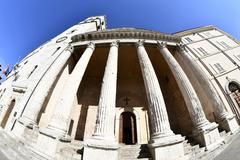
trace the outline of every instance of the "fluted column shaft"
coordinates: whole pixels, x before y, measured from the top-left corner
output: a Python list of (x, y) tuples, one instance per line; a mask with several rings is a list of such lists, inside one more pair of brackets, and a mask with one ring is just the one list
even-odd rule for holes
[(180, 50), (179, 50), (182, 56), (184, 57), (188, 64), (189, 66), (190, 64), (191, 68), (197, 76), (202, 87), (203, 87), (206, 92), (208, 97), (210, 97), (211, 100), (212, 98), (214, 112), (218, 120), (220, 120), (220, 121), (226, 118), (227, 117), (231, 116), (225, 109), (225, 108), (221, 100), (214, 87), (210, 81), (203, 72), (201, 68), (193, 62), (193, 61), (189, 54), (184, 50), (183, 46), (180, 46)]
[(88, 64), (93, 53), (95, 47), (93, 43), (90, 43), (80, 58), (69, 77), (58, 100), (52, 117), (48, 126), (46, 130), (40, 131), (42, 132), (49, 135), (56, 137), (61, 137), (66, 136), (68, 129), (70, 121), (70, 116), (75, 97), (77, 93), (77, 91)]
[(96, 123), (95, 132), (93, 136), (98, 136), (110, 139), (114, 139), (114, 124), (115, 110), (116, 96), (117, 76), (118, 53), (118, 46), (117, 42), (113, 42), (111, 45), (106, 65), (103, 79), (98, 108), (97, 118)]
[(37, 119), (44, 102), (47, 96), (48, 96), (52, 86), (57, 78), (57, 77), (63, 68), (66, 64), (73, 51), (73, 47), (69, 47), (63, 51), (53, 64), (49, 69), (45, 75), (37, 86), (32, 95), (29, 102), (26, 106), (22, 116), (19, 120), (21, 122), (30, 127), (32, 127), (37, 124)]
[(171, 131), (170, 126), (166, 108), (162, 93), (160, 87), (159, 83), (150, 60), (145, 49), (143, 45), (143, 42), (139, 41), (137, 45), (137, 53), (139, 60), (142, 73), (146, 92), (148, 101), (150, 117), (151, 128), (151, 132), (152, 138), (157, 137), (159, 137), (173, 134), (172, 129)]
[(182, 93), (186, 104), (190, 114), (193, 124), (196, 129), (201, 129), (202, 127), (203, 126), (208, 125), (210, 122), (207, 120), (203, 110), (202, 106), (198, 97), (192, 85), (184, 72), (181, 67), (169, 51), (164, 43), (159, 43), (159, 49), (168, 65), (170, 68), (173, 74)]

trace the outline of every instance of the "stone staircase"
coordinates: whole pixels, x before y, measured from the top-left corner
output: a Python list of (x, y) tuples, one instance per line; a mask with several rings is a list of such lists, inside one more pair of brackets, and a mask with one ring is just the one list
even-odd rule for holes
[(222, 131), (221, 133), (220, 131), (220, 137), (224, 138), (224, 143), (228, 143), (231, 139), (231, 133), (230, 132), (226, 133), (226, 131)]
[(1, 152), (10, 160), (45, 160), (45, 158), (44, 158), (39, 155), (35, 153), (23, 143), (15, 140), (14, 138), (10, 136), (1, 129), (0, 132), (0, 142)]
[(58, 160), (82, 160), (83, 150), (83, 143), (79, 141), (72, 141), (72, 143), (69, 143), (66, 147), (66, 143), (64, 147), (63, 145), (60, 150), (56, 153), (56, 155), (55, 159)]
[(222, 150), (227, 146), (223, 144), (229, 144), (233, 137), (232, 137), (230, 132), (226, 133), (227, 132), (224, 131), (220, 132), (220, 137), (223, 138), (223, 143), (219, 144), (218, 148), (209, 151), (205, 151), (205, 147), (202, 147), (198, 144), (192, 140), (191, 139), (191, 138), (184, 141), (184, 149), (185, 157), (183, 158), (190, 160), (198, 160), (196, 159), (207, 160), (212, 159), (222, 151)]
[[(46, 160), (46, 159), (33, 151), (30, 146), (20, 141), (18, 141), (13, 137), (4, 132), (1, 128), (0, 130), (0, 156), (2, 152), (6, 156), (8, 160)], [(214, 150), (210, 151), (205, 151), (205, 147), (201, 147), (197, 144), (190, 138), (183, 142), (184, 146), (184, 150), (185, 156), (182, 158), (185, 160), (194, 160), (198, 159), (205, 160), (212, 159), (218, 155), (221, 151), (225, 149), (230, 142), (234, 140), (230, 133), (223, 131), (219, 133), (223, 139), (223, 143), (219, 145), (219, 147)], [(118, 157), (119, 160), (152, 160), (151, 155), (148, 148), (146, 144), (140, 145), (126, 145), (120, 144), (119, 152)], [(83, 146), (82, 142), (77, 141), (75, 142), (69, 143), (69, 145), (62, 146), (60, 150), (56, 154), (55, 160), (67, 160), (65, 159), (74, 160), (81, 160), (83, 152)]]
[(118, 159), (121, 160), (151, 160), (151, 156), (149, 152), (148, 148), (146, 144), (141, 144), (143, 145), (120, 145), (119, 151), (118, 154)]
[(186, 159), (193, 160), (200, 159), (200, 157), (204, 154), (205, 150), (205, 147), (200, 147), (200, 145), (188, 140), (185, 140), (183, 143), (184, 147), (184, 151), (185, 157)]

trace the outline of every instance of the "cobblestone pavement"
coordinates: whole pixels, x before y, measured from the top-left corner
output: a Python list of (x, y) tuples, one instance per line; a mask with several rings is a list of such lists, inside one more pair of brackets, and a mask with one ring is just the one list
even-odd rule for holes
[(240, 160), (240, 133), (237, 133), (239, 134), (235, 137), (234, 138), (234, 139), (231, 144), (218, 155), (214, 160)]

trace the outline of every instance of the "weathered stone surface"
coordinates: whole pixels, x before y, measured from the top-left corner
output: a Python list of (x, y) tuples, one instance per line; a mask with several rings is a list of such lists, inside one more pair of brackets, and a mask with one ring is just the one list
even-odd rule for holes
[[(117, 77), (117, 73), (118, 51), (118, 46), (117, 42), (113, 42), (111, 45), (104, 74), (101, 91), (98, 109), (96, 124), (95, 131), (91, 139), (86, 140), (86, 146), (84, 149), (84, 159), (90, 159), (95, 160), (99, 159), (99, 157), (106, 159), (117, 159), (117, 153), (118, 145), (115, 138), (114, 133), (114, 124), (116, 96)], [(102, 155), (106, 155), (103, 158)]]

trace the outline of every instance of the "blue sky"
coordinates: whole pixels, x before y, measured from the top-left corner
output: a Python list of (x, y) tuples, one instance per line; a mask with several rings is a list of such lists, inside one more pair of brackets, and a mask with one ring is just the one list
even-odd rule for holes
[(126, 27), (132, 27), (149, 29), (169, 33), (171, 33), (187, 29), (208, 25), (214, 25), (229, 33), (238, 39), (240, 39), (240, 0), (147, 0), (84, 0), (11, 0), (2, 0), (0, 3), (0, 62), (4, 67), (8, 64), (14, 65), (17, 61), (25, 57), (30, 52), (46, 41), (52, 38), (68, 28), (90, 16), (101, 15), (107, 15), (107, 28)]

